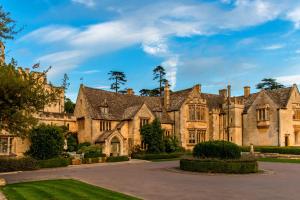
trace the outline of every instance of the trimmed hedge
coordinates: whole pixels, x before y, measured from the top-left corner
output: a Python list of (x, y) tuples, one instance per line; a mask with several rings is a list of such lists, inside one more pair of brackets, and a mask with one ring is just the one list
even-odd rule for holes
[(180, 169), (182, 170), (196, 172), (201, 172), (222, 173), (232, 173), (241, 174), (250, 173), (254, 173), (258, 172), (258, 164), (256, 160), (231, 160), (209, 159), (181, 159), (180, 162)]
[(241, 156), (241, 150), (239, 146), (231, 142), (225, 141), (206, 141), (208, 142), (203, 142), (196, 145), (193, 150), (193, 156), (197, 158), (211, 158), (230, 159), (239, 159)]
[(133, 154), (132, 153), (131, 158), (135, 159), (150, 160), (163, 159), (167, 159), (178, 158), (184, 155), (183, 153), (161, 153), (159, 154)]
[[(289, 154), (300, 155), (300, 148), (298, 147), (280, 147), (264, 146), (254, 146), (254, 148), (255, 152), (268, 153), (274, 153), (285, 154)], [(242, 146), (244, 147), (240, 147), (243, 152), (248, 152), (250, 151), (250, 147), (246, 146)]]
[(71, 160), (70, 158), (66, 158), (56, 157), (58, 158), (54, 158), (46, 160), (38, 160), (38, 164), (37, 162), (39, 168), (52, 168), (61, 167), (65, 167), (71, 164)]
[(34, 159), (30, 157), (26, 157), (22, 158), (0, 158), (0, 172), (4, 172), (19, 171), (33, 170), (38, 169), (37, 160)]
[(129, 161), (129, 157), (127, 156), (109, 156), (111, 157), (107, 157), (106, 162), (116, 162)]

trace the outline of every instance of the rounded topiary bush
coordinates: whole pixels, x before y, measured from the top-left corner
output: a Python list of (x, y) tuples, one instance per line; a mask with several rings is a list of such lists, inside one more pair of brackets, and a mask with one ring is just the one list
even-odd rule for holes
[(208, 142), (203, 142), (196, 145), (193, 150), (193, 156), (197, 158), (210, 158), (229, 159), (239, 159), (241, 156), (241, 150), (239, 146), (233, 143), (226, 141), (206, 141)]

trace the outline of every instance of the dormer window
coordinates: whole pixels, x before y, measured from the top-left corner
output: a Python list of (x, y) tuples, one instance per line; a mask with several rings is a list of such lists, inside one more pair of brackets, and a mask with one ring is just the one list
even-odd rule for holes
[(267, 107), (265, 108), (261, 108), (257, 109), (257, 121), (265, 121), (269, 120), (269, 108)]
[(106, 106), (102, 106), (104, 107), (100, 107), (100, 112), (103, 114), (107, 114), (108, 112), (108, 107)]

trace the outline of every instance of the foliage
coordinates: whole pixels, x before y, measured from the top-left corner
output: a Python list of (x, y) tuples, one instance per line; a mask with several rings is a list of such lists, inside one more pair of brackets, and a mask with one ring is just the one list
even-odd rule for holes
[(153, 89), (141, 89), (139, 92), (141, 96), (159, 96), (160, 94), (160, 90), (157, 88)]
[(37, 125), (37, 121), (32, 114), (44, 109), (44, 105), (50, 104), (49, 103), (54, 101), (59, 93), (60, 95), (61, 90), (57, 88), (46, 88), (44, 85), (45, 81), (44, 77), (46, 76), (47, 70), (41, 73), (28, 73), (24, 70), (20, 68), (17, 69), (17, 63), (13, 60), (10, 64), (0, 63), (0, 131), (4, 130), (23, 138), (27, 136), (33, 126)]
[(102, 154), (102, 150), (100, 146), (98, 145), (92, 145), (90, 146), (83, 146), (80, 150), (81, 153), (84, 153), (84, 158), (93, 158), (100, 157), (104, 154)]
[(109, 190), (75, 180), (65, 179), (59, 180), (49, 180), (29, 182), (25, 182), (6, 185), (5, 187), (1, 188), (6, 197), (10, 200), (18, 200), (22, 199), (33, 200), (56, 200), (60, 199), (69, 200), (99, 200), (103, 199), (108, 200), (137, 200), (137, 198)]
[(277, 82), (276, 79), (270, 78), (265, 78), (263, 79), (262, 80), (262, 81), (256, 85), (256, 89), (260, 89), (271, 90), (278, 89), (286, 87), (285, 86)]
[(34, 158), (43, 160), (52, 158), (57, 157), (61, 155), (63, 151), (64, 141), (63, 131), (61, 127), (60, 127), (49, 125), (42, 124), (32, 130), (29, 136), (29, 138), (31, 143), (30, 150), (26, 153), (30, 155)]
[(144, 125), (141, 130), (141, 133), (143, 140), (144, 143), (147, 147), (146, 151), (149, 153), (158, 153), (163, 152), (165, 151), (164, 147), (163, 136), (163, 130), (161, 127), (160, 121), (157, 119), (156, 119), (150, 124)]
[(164, 85), (167, 81), (165, 77), (166, 75), (165, 69), (161, 66), (158, 66), (154, 68), (153, 71), (153, 76), (154, 76), (153, 80), (158, 80), (159, 84), (159, 88), (158, 88), (160, 96), (162, 95), (163, 87), (163, 83)]
[(206, 141), (208, 142), (203, 142), (196, 145), (193, 150), (193, 156), (199, 158), (211, 158), (230, 159), (239, 159), (241, 156), (241, 150), (239, 146), (233, 143), (226, 141)]
[(254, 173), (258, 172), (258, 164), (256, 160), (230, 160), (208, 159), (181, 159), (180, 162), (180, 168), (181, 170), (197, 172), (202, 172), (223, 173), (234, 173), (241, 174), (250, 173)]
[(144, 153), (138, 154), (132, 154), (131, 157), (135, 159), (150, 160), (163, 159), (167, 159), (178, 158), (184, 155), (183, 153), (178, 152), (176, 153), (160, 153), (152, 154), (146, 153), (142, 154)]
[(178, 139), (174, 136), (175, 137), (165, 137), (164, 140), (165, 152), (168, 153), (177, 152), (181, 150), (181, 148), (180, 148)]
[(120, 89), (120, 85), (124, 85), (127, 81), (126, 76), (124, 72), (116, 71), (111, 71), (107, 74), (109, 75), (110, 75), (110, 76), (109, 80), (113, 80), (115, 82), (111, 84), (111, 88), (113, 91), (114, 89), (117, 94), (119, 89)]
[[(254, 148), (255, 152), (268, 153), (274, 153), (285, 154), (289, 154), (300, 155), (300, 147), (285, 147), (267, 146), (254, 146)], [(250, 151), (250, 147), (248, 146), (242, 146), (244, 147), (239, 147), (241, 148), (243, 152), (248, 152)]]
[(67, 137), (67, 144), (68, 148), (67, 151), (72, 152), (77, 151), (78, 149), (78, 143), (77, 134), (70, 133)]
[(65, 98), (64, 107), (66, 113), (74, 113), (74, 111), (76, 104), (72, 102), (72, 100), (68, 98)]
[(107, 158), (106, 161), (107, 162), (116, 162), (129, 161), (129, 157), (127, 156), (111, 156)]
[(45, 160), (39, 160), (38, 163), (38, 167), (41, 168), (50, 168), (63, 167), (67, 166), (71, 164), (71, 160), (70, 158), (56, 157), (57, 158), (53, 158)]
[(1, 157), (0, 158), (0, 172), (20, 171), (33, 170), (34, 170), (38, 168), (37, 162), (38, 161), (30, 157), (17, 158)]
[(89, 142), (82, 142), (84, 143), (79, 143), (78, 146), (78, 150), (80, 150), (84, 147), (91, 146), (91, 143)]
[(9, 12), (6, 12), (4, 11), (2, 6), (0, 6), (0, 41), (2, 42), (4, 40), (10, 39), (14, 39), (14, 35), (20, 31), (21, 30), (16, 30), (16, 27), (15, 20), (12, 19)]

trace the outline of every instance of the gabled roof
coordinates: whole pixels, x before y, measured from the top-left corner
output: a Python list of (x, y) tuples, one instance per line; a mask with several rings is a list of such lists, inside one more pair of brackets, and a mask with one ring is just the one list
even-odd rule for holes
[(224, 98), (222, 96), (215, 94), (213, 94), (201, 93), (201, 96), (204, 100), (205, 98), (209, 109), (220, 108), (222, 108), (222, 104), (224, 103)]
[(184, 102), (188, 97), (191, 93), (193, 89), (194, 88), (189, 88), (187, 89), (174, 92), (173, 91), (170, 95), (170, 103), (169, 110), (171, 111), (175, 110), (179, 110)]

